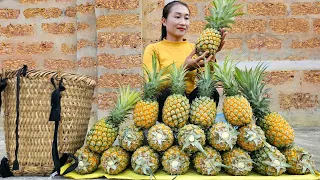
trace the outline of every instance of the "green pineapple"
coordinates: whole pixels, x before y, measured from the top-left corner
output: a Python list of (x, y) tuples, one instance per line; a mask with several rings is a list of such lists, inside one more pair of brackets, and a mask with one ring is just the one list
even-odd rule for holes
[(102, 119), (95, 123), (88, 133), (86, 137), (86, 142), (89, 148), (94, 152), (101, 153), (108, 149), (114, 142), (118, 135), (119, 126), (126, 118), (130, 111), (134, 106), (140, 99), (140, 95), (138, 92), (130, 90), (130, 86), (126, 87), (128, 88), (121, 87), (117, 102), (114, 108), (110, 113), (108, 117)]
[(153, 149), (159, 152), (167, 150), (170, 146), (171, 147), (174, 141), (174, 136), (172, 131), (170, 127), (165, 125), (165, 124), (160, 123), (162, 124), (157, 124), (151, 127), (148, 132), (148, 138), (147, 136), (149, 146)]
[(216, 104), (213, 99), (211, 99), (212, 96), (214, 92), (214, 86), (215, 84), (213, 78), (214, 73), (211, 69), (211, 65), (210, 63), (206, 63), (204, 69), (204, 71), (199, 75), (199, 79), (197, 82), (197, 86), (199, 90), (199, 93), (200, 97), (198, 97), (193, 101), (191, 105), (190, 116), (190, 122), (193, 124), (198, 125), (205, 129), (210, 128), (214, 122), (216, 115)]
[[(78, 165), (76, 169), (74, 170), (79, 174), (83, 175), (85, 174), (89, 174), (95, 171), (98, 167), (100, 160), (100, 156), (97, 154), (91, 151), (85, 146), (84, 146), (79, 149), (78, 149), (74, 155), (74, 156), (78, 158)], [(71, 163), (74, 163), (74, 159), (73, 162)]]
[(219, 152), (212, 148), (208, 146), (206, 147), (204, 147), (206, 154), (202, 153), (204, 152), (198, 152), (194, 155), (193, 162), (195, 169), (196, 167), (197, 172), (203, 175), (209, 175), (213, 176), (214, 175), (218, 175), (221, 170), (221, 167), (228, 167), (223, 164), (222, 163), (222, 159)]
[(254, 168), (254, 170), (258, 172), (259, 174), (271, 176), (278, 176), (284, 173), (285, 172), (287, 167), (290, 167), (290, 165), (286, 163), (286, 159), (284, 155), (275, 147), (266, 142), (263, 147), (256, 151), (253, 151), (251, 155), (252, 159), (255, 163), (253, 164)]
[(144, 138), (143, 131), (139, 128), (134, 125), (130, 125), (125, 127), (119, 131), (119, 143), (121, 147), (128, 151), (134, 151), (138, 148), (143, 145)]
[(208, 142), (211, 146), (220, 151), (224, 151), (232, 149), (235, 144), (236, 144), (237, 140), (238, 133), (235, 128), (231, 125), (227, 123), (221, 122), (214, 124), (209, 130), (207, 136)]
[(185, 173), (188, 171), (190, 163), (190, 160), (188, 154), (179, 148), (179, 146), (173, 146), (166, 150), (163, 155), (161, 162), (165, 172), (167, 172), (167, 174), (174, 175), (180, 175)]
[(103, 153), (101, 157), (101, 165), (103, 169), (107, 174), (114, 175), (118, 174), (125, 170), (126, 168), (129, 164), (130, 157), (128, 153), (129, 152), (127, 152), (119, 146), (112, 146)]
[(131, 158), (131, 165), (135, 173), (143, 175), (148, 175), (152, 176), (157, 170), (159, 166), (159, 155), (152, 149), (148, 146), (143, 146), (139, 148), (133, 153), (133, 154)]
[(223, 153), (222, 157), (223, 161), (223, 164), (227, 166), (227, 168), (225, 168), (225, 170), (228, 174), (236, 176), (243, 176), (248, 175), (248, 173), (252, 171), (253, 165), (250, 155), (244, 150), (240, 148), (233, 148), (233, 149), (224, 153)]
[(172, 67), (170, 74), (171, 84), (171, 95), (167, 97), (167, 98), (164, 103), (163, 111), (162, 115), (162, 119), (165, 124), (172, 128), (180, 128), (186, 124), (187, 124), (189, 116), (190, 106), (189, 101), (185, 95), (184, 94), (186, 85), (184, 80), (186, 75), (187, 71), (185, 66), (181, 65), (178, 69), (174, 63)]
[(238, 129), (239, 133), (237, 141), (237, 144), (243, 149), (251, 152), (260, 149), (264, 144), (266, 140), (266, 139), (265, 135), (263, 131), (260, 127), (253, 124), (249, 124), (244, 126)]
[(194, 153), (198, 151), (200, 151), (206, 154), (202, 146), (205, 144), (206, 138), (204, 131), (198, 126), (193, 124), (190, 124), (183, 126), (179, 131), (177, 139), (178, 139), (179, 146), (183, 148), (181, 149), (185, 151), (188, 153)]

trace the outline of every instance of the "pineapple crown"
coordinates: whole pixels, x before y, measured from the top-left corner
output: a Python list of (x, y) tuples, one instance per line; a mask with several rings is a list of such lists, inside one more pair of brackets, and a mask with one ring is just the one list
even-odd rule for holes
[(154, 54), (152, 56), (152, 70), (151, 72), (145, 64), (144, 63), (143, 67), (146, 77), (144, 80), (144, 87), (143, 85), (144, 91), (142, 99), (149, 101), (154, 101), (159, 93), (160, 92), (159, 90), (161, 86), (161, 84), (168, 80), (168, 78), (163, 78), (164, 73), (165, 73), (169, 66), (160, 70), (158, 70), (158, 62), (156, 53), (154, 51)]
[(221, 81), (223, 85), (224, 93), (227, 96), (233, 96), (238, 95), (240, 94), (238, 84), (235, 79), (234, 74), (234, 70), (236, 65), (231, 59), (229, 55), (225, 58), (223, 65), (224, 66), (220, 66), (216, 63), (214, 64), (215, 68), (215, 71), (214, 76), (217, 81)]
[(254, 114), (258, 121), (264, 118), (265, 115), (270, 113), (269, 107), (270, 99), (267, 95), (269, 91), (269, 89), (265, 88), (266, 84), (263, 80), (265, 76), (265, 71), (267, 68), (267, 66), (262, 64), (263, 63), (259, 63), (255, 69), (250, 68), (250, 69), (245, 68), (244, 70), (240, 70), (240, 69), (236, 67), (235, 70), (235, 78), (239, 86), (239, 89), (249, 102), (251, 107), (252, 107)]
[(236, 11), (244, 6), (244, 4), (241, 4), (235, 5), (236, 0), (215, 0), (213, 2), (212, 1), (213, 7), (209, 9), (211, 14), (211, 16), (209, 16), (205, 17), (205, 20), (209, 22), (208, 23), (205, 28), (212, 28), (216, 29), (225, 28), (231, 28), (230, 25), (235, 23), (234, 18), (235, 17), (240, 16), (245, 14), (242, 12), (236, 12)]
[(211, 71), (211, 67), (213, 67), (213, 63), (211, 62), (207, 63), (205, 63), (204, 69), (198, 76), (197, 86), (199, 90), (199, 94), (200, 96), (211, 97), (214, 92), (213, 89), (214, 91), (215, 82), (213, 78), (214, 78), (214, 71)]
[(172, 70), (171, 68), (169, 79), (170, 77), (171, 83), (171, 93), (174, 94), (179, 94), (183, 95), (185, 91), (186, 86), (184, 81), (186, 77), (185, 77), (187, 73), (187, 70), (185, 65), (181, 65), (178, 69), (177, 67), (174, 62), (172, 65)]
[(130, 111), (140, 99), (140, 93), (131, 89), (129, 85), (128, 84), (127, 88), (123, 87), (120, 87), (119, 93), (118, 95), (118, 99), (114, 108), (110, 113), (107, 120), (114, 124), (114, 125), (119, 126), (121, 122), (125, 120), (125, 118), (130, 114), (129, 110)]

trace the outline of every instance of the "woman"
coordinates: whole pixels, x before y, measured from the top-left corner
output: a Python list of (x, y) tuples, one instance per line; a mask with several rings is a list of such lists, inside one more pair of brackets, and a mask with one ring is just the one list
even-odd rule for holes
[[(143, 62), (148, 68), (150, 71), (152, 68), (152, 56), (154, 52), (156, 52), (159, 65), (161, 69), (168, 66), (174, 62), (178, 68), (182, 65), (185, 65), (188, 70), (186, 81), (186, 95), (190, 102), (196, 98), (198, 93), (195, 83), (196, 72), (196, 68), (204, 66), (205, 61), (215, 61), (215, 57), (211, 55), (204, 60), (208, 53), (207, 51), (202, 55), (194, 59), (192, 58), (195, 54), (195, 45), (187, 41), (184, 37), (189, 27), (190, 23), (190, 12), (188, 6), (184, 2), (178, 1), (173, 1), (167, 4), (166, 4), (163, 10), (162, 21), (162, 30), (161, 41), (147, 46), (144, 52), (143, 58)], [(160, 97), (158, 98), (159, 106), (159, 116), (158, 121), (161, 121), (162, 114), (162, 110), (165, 100), (170, 94), (168, 88), (162, 92)], [(219, 93), (215, 90), (213, 97), (218, 106), (219, 98)], [(219, 52), (222, 47), (224, 43), (224, 38), (226, 34), (222, 29), (222, 42), (218, 50)]]

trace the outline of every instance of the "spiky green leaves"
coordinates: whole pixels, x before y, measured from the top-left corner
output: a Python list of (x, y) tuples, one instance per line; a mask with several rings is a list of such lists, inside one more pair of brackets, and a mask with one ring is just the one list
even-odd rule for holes
[(143, 67), (146, 78), (144, 78), (144, 87), (143, 85), (144, 91), (142, 99), (148, 101), (154, 101), (159, 93), (161, 85), (166, 81), (169, 79), (166, 77), (164, 77), (164, 75), (167, 70), (169, 66), (165, 68), (161, 69), (159, 69), (158, 65), (158, 61), (156, 53), (154, 51), (154, 54), (152, 56), (152, 70), (151, 72), (148, 68), (144, 63)]
[(204, 131), (198, 126), (197, 125), (189, 124), (184, 126), (179, 130), (179, 131), (177, 139), (178, 139), (179, 146), (183, 148), (181, 149), (189, 153), (193, 153), (199, 151), (203, 152), (205, 155), (206, 153), (203, 148), (203, 146), (205, 143), (206, 139)]
[(214, 78), (214, 71), (210, 70), (213, 69), (213, 63), (209, 62), (210, 63), (205, 63), (204, 70), (200, 73), (198, 74), (198, 78), (199, 80), (197, 82), (197, 86), (199, 90), (199, 95), (205, 97), (210, 97), (213, 95), (215, 83)]
[(206, 21), (208, 21), (208, 23), (205, 28), (213, 28), (217, 29), (224, 28), (231, 28), (231, 26), (230, 25), (235, 23), (234, 18), (235, 17), (240, 16), (245, 14), (242, 12), (238, 12), (236, 11), (244, 6), (244, 4), (239, 4), (235, 5), (236, 0), (215, 0), (212, 2), (213, 6), (213, 7), (209, 9), (211, 14), (210, 16), (205, 17)]
[(185, 65), (181, 65), (179, 68), (174, 64), (172, 64), (169, 79), (170, 77), (171, 83), (171, 93), (174, 94), (179, 94), (183, 95), (185, 91), (186, 86), (185, 84), (185, 80), (187, 72), (186, 66)]
[(229, 55), (226, 57), (222, 66), (216, 63), (214, 64), (215, 68), (215, 72), (214, 75), (216, 80), (222, 82), (223, 84), (224, 90), (224, 94), (227, 96), (233, 96), (238, 95), (240, 94), (237, 82), (236, 81), (234, 76), (234, 72), (236, 64), (236, 62), (235, 64)]
[(255, 117), (259, 120), (263, 119), (266, 114), (270, 113), (269, 107), (270, 99), (267, 95), (269, 91), (269, 89), (265, 88), (266, 84), (263, 81), (265, 76), (265, 72), (267, 68), (267, 66), (263, 64), (259, 64), (254, 68), (255, 69), (251, 68), (250, 69), (246, 68), (244, 70), (240, 70), (240, 69), (236, 67), (235, 70), (235, 78), (241, 92), (246, 98), (249, 102), (251, 107), (252, 107)]
[(127, 88), (123, 87), (120, 87), (119, 93), (118, 95), (118, 99), (114, 108), (110, 113), (109, 117), (108, 117), (107, 121), (109, 121), (113, 124), (117, 126), (119, 126), (121, 122), (125, 120), (126, 116), (129, 115), (130, 111), (141, 98), (140, 97), (140, 93), (134, 90), (131, 90), (130, 86), (128, 84)]

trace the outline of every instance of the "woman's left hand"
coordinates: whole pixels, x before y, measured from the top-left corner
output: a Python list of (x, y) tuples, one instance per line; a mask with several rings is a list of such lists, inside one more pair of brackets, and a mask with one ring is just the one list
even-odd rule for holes
[(220, 51), (223, 47), (225, 43), (225, 41), (224, 41), (227, 34), (226, 30), (223, 28), (221, 30), (220, 28), (221, 36), (221, 42), (216, 52), (216, 53)]

